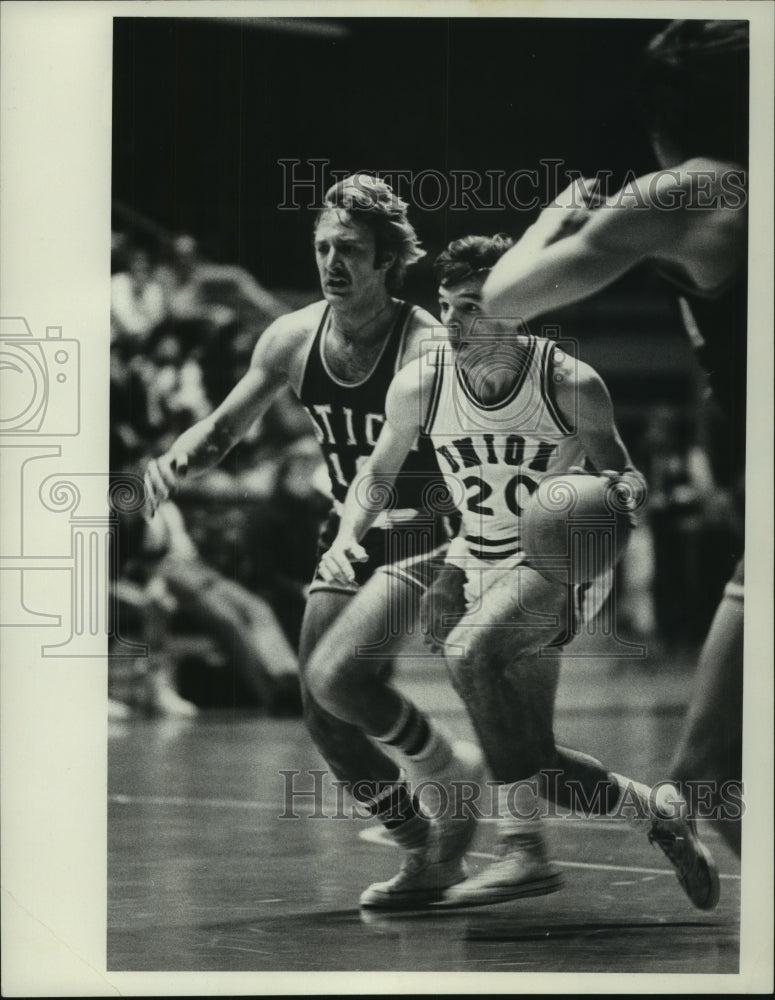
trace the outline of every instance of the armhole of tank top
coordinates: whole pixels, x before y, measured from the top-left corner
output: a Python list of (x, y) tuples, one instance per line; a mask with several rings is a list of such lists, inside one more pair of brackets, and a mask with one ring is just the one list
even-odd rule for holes
[(438, 409), (443, 381), (443, 376), (444, 366), (442, 362), (444, 350), (443, 344), (436, 347), (434, 362), (434, 373), (427, 413), (420, 431), (426, 435), (430, 435), (434, 424)]
[(543, 348), (541, 363), (542, 370), (540, 380), (541, 392), (548, 412), (562, 433), (567, 436), (575, 433), (573, 428), (568, 425), (561, 414), (554, 398), (553, 378), (551, 373), (554, 344), (550, 341), (546, 341)]
[(326, 302), (322, 316), (306, 348), (304, 358), (302, 365), (299, 389), (299, 399), (304, 395), (305, 383), (307, 376), (310, 358), (317, 342), (322, 342), (322, 333), (329, 316), (330, 305)]
[(414, 305), (403, 302), (399, 310), (397, 317), (397, 323), (400, 324), (400, 331), (394, 366), (394, 375), (398, 372), (402, 366), (403, 357), (406, 345), (407, 335), (411, 320), (418, 308)]

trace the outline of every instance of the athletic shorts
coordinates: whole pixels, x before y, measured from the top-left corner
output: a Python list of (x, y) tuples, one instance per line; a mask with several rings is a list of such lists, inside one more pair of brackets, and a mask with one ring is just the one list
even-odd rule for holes
[[(384, 527), (370, 529), (360, 542), (368, 554), (368, 561), (352, 564), (356, 579), (352, 584), (323, 581), (318, 565), (309, 589), (310, 594), (322, 591), (355, 594), (379, 568), (394, 573), (423, 590), (431, 585), (433, 578), (432, 566), (441, 564), (450, 538), (450, 527), (445, 518), (414, 512), (414, 518), (406, 518)], [(319, 538), (317, 552), (318, 561), (331, 545), (338, 532), (340, 520), (338, 513), (332, 511), (322, 529)]]
[[(435, 558), (397, 563), (383, 569), (386, 573), (430, 590), (425, 595), (423, 616), (426, 630), (436, 643), (447, 637), (454, 627), (467, 616), (472, 616), (487, 600), (487, 593), (491, 588), (505, 579), (513, 581), (516, 589), (519, 566), (529, 566), (522, 553), (498, 562), (482, 560), (470, 553), (463, 537), (453, 539)], [(611, 592), (614, 577), (611, 572), (590, 583), (573, 585), (557, 584), (568, 591), (568, 620), (558, 622), (554, 634), (548, 626), (546, 647), (563, 647), (579, 633), (582, 625), (590, 622), (597, 616)]]

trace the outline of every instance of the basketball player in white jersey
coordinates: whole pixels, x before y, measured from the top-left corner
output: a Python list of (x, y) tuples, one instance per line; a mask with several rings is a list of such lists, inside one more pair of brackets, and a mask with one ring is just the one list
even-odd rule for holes
[[(673, 785), (653, 789), (611, 772), (583, 753), (554, 746), (553, 713), (558, 674), (557, 659), (539, 656), (543, 648), (566, 641), (576, 620), (594, 617), (612, 584), (599, 576), (591, 586), (572, 586), (541, 575), (521, 548), (520, 517), (528, 497), (546, 476), (581, 466), (609, 477), (633, 497), (645, 488), (615, 427), (608, 391), (594, 370), (562, 354), (552, 342), (479, 317), (482, 286), (489, 270), (512, 244), (507, 237), (471, 237), (453, 242), (436, 262), (441, 316), (450, 339), (397, 374), (386, 400), (387, 422), (377, 446), (348, 494), (337, 539), (323, 558), (320, 569), (328, 579), (352, 580), (355, 564), (369, 557), (359, 541), (379, 509), (389, 501), (390, 487), (419, 428), (430, 435), (452, 498), (462, 513), (462, 532), (451, 544), (424, 602), (433, 620), (456, 615), (456, 624), (446, 638), (446, 657), (453, 683), (467, 708), (498, 791), (498, 811), (504, 856), (477, 876), (449, 887), (433, 901), (445, 906), (479, 905), (555, 891), (562, 885), (558, 871), (548, 860), (540, 820), (539, 795), (548, 770), (561, 773), (553, 796), (567, 804), (573, 784), (584, 789), (588, 812), (625, 815), (665, 851), (693, 905), (706, 910), (716, 905), (720, 890), (713, 860), (683, 816), (686, 805)], [(397, 606), (411, 628), (417, 613), (407, 596), (420, 585), (398, 564), (378, 572), (324, 638), (309, 665), (308, 684), (328, 711), (374, 735), (402, 727), (411, 710), (384, 696), (384, 682), (352, 645), (356, 630), (363, 643), (370, 619), (377, 632)], [(363, 907), (393, 909), (412, 904), (413, 888), (426, 889), (416, 870), (406, 866), (392, 881), (372, 885), (360, 898)]]
[[(320, 538), (323, 552), (336, 533), (340, 504), (361, 463), (371, 454), (385, 419), (385, 398), (393, 376), (402, 365), (415, 360), (435, 321), (428, 313), (394, 297), (407, 267), (425, 254), (407, 217), (407, 207), (385, 183), (368, 175), (355, 175), (331, 187), (316, 221), (314, 247), (324, 299), (274, 321), (257, 342), (249, 371), (213, 414), (186, 431), (163, 456), (149, 463), (146, 476), (148, 514), (177, 490), (184, 477), (214, 467), (266, 409), (277, 393), (289, 384), (309, 413), (329, 468), (334, 508)], [(398, 505), (363, 539), (372, 559), (356, 577), (344, 582), (324, 580), (317, 573), (310, 587), (300, 643), (300, 668), (305, 720), (314, 741), (338, 779), (346, 783), (358, 802), (382, 821), (395, 839), (440, 883), (446, 886), (465, 877), (461, 859), (474, 832), (473, 819), (431, 824), (409, 791), (395, 762), (360, 730), (325, 712), (310, 696), (304, 677), (312, 648), (377, 566), (423, 548), (427, 557), (447, 538), (441, 519), (425, 511), (426, 499), (440, 473), (427, 438), (412, 442), (397, 479)], [(385, 739), (417, 760), (422, 773), (442, 782), (450, 774), (481, 775), (481, 754), (474, 744), (451, 745), (421, 712), (415, 711), (412, 726)], [(408, 571), (421, 579), (430, 562), (427, 558), (415, 560)]]
[[(494, 315), (520, 317), (527, 322), (590, 296), (635, 268), (650, 268), (676, 296), (685, 329), (707, 378), (711, 398), (723, 413), (727, 439), (720, 478), (738, 491), (745, 471), (747, 322), (749, 22), (730, 20), (674, 20), (648, 44), (643, 60), (639, 99), (659, 170), (629, 181), (622, 190), (586, 209), (583, 186), (575, 185), (556, 200), (495, 267), (484, 288), (486, 310)], [(725, 789), (742, 787), (743, 602), (744, 569), (741, 551), (738, 564), (724, 592), (700, 656), (684, 736), (671, 762), (670, 775), (691, 789), (691, 782), (713, 783), (712, 801), (717, 828), (739, 856), (741, 848), (741, 811), (726, 809)]]

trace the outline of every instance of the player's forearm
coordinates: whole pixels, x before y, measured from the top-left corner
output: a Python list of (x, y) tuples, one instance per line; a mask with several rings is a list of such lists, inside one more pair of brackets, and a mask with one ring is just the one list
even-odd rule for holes
[(589, 435), (585, 444), (586, 455), (598, 472), (615, 473), (618, 480), (625, 482), (632, 498), (637, 501), (638, 506), (642, 505), (645, 498), (647, 486), (645, 477), (635, 466), (618, 432), (614, 431)]
[[(614, 427), (602, 427), (591, 425), (580, 433), (582, 447), (588, 459), (597, 470), (608, 470), (618, 473), (623, 473), (627, 471), (635, 471), (632, 461), (618, 432)], [(579, 408), (579, 422), (580, 426), (584, 413), (583, 401)], [(602, 414), (595, 414), (592, 418), (603, 424)]]
[(214, 412), (194, 425), (181, 436), (170, 450), (171, 454), (187, 456), (188, 471), (205, 471), (215, 466), (246, 433), (252, 425), (265, 411), (275, 397), (283, 382), (279, 376), (257, 366), (251, 368)]
[(349, 489), (342, 512), (339, 533), (341, 537), (360, 541), (374, 522), (381, 511), (389, 507), (396, 475), (367, 465), (353, 481)]
[(200, 274), (233, 281), (246, 301), (276, 318), (288, 312), (287, 306), (278, 300), (268, 291), (247, 271), (237, 266), (231, 265), (212, 265), (207, 270), (203, 269)]
[(609, 254), (595, 249), (584, 243), (580, 236), (571, 236), (549, 246), (537, 247), (535, 238), (525, 238), (505, 254), (496, 264), (483, 287), (483, 311), (487, 315), (520, 319), (527, 321), (547, 312), (564, 307), (592, 295), (615, 280), (629, 265)]
[(275, 318), (283, 315), (288, 312), (288, 307), (273, 295), (262, 287), (252, 277), (247, 276), (243, 289), (246, 299), (255, 306)]
[(187, 459), (187, 474), (202, 473), (218, 465), (228, 452), (237, 442), (240, 436), (226, 419), (215, 419), (214, 414), (195, 424), (181, 435), (169, 449), (170, 453), (185, 455)]

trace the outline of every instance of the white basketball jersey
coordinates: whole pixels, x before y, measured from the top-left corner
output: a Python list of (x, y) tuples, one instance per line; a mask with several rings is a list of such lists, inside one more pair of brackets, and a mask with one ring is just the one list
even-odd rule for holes
[[(521, 552), (520, 521), (527, 499), (548, 474), (566, 471), (572, 465), (584, 466), (585, 457), (574, 429), (565, 422), (552, 401), (550, 381), (559, 370), (554, 355), (556, 347), (550, 340), (523, 335), (518, 342), (524, 361), (513, 388), (501, 402), (487, 405), (479, 401), (476, 386), (457, 363), (454, 349), (447, 343), (425, 356), (424, 362), (436, 367), (425, 426), (452, 498), (462, 515), (462, 532), (470, 554), (487, 561), (506, 559)], [(487, 354), (487, 366), (477, 363), (476, 370), (514, 369), (514, 342), (493, 341), (478, 348)]]

